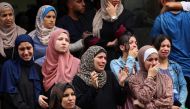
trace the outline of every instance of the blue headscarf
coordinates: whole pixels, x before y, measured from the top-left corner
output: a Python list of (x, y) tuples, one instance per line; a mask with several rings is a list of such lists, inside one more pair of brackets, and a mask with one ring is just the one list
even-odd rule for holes
[(26, 34), (18, 36), (16, 40), (15, 41), (15, 58), (13, 59), (11, 59), (5, 62), (2, 68), (0, 79), (0, 93), (7, 93), (11, 94), (18, 93), (18, 89), (17, 86), (19, 79), (20, 81), (21, 70), (21, 66), (23, 67), (27, 65), (27, 67), (30, 67), (28, 79), (32, 81), (34, 85), (35, 101), (38, 100), (39, 95), (42, 90), (40, 80), (40, 78), (37, 71), (36, 71), (33, 60), (32, 58), (29, 62), (23, 60), (23, 59), (19, 57), (18, 52), (18, 46), (23, 42), (29, 42), (34, 48), (34, 44), (32, 38), (28, 35), (24, 35)]

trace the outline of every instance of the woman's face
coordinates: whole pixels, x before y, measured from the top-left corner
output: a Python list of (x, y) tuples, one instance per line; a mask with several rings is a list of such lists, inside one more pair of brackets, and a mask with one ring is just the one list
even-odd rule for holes
[(0, 22), (1, 26), (3, 26), (7, 28), (11, 27), (14, 23), (14, 16), (13, 12), (11, 8), (5, 8), (5, 10), (4, 8), (0, 14)]
[(130, 36), (129, 42), (130, 50), (134, 50), (132, 49), (137, 48), (137, 43), (136, 38), (132, 36), (131, 38)]
[(55, 26), (56, 16), (54, 11), (49, 11), (45, 17), (44, 16), (44, 20), (43, 24), (45, 28), (50, 29), (51, 29)]
[(76, 97), (74, 92), (73, 89), (69, 88), (67, 88), (64, 93), (62, 98), (61, 105), (64, 109), (73, 109), (75, 106)]
[(68, 51), (69, 50), (69, 46), (70, 42), (68, 35), (65, 33), (61, 33), (57, 38), (55, 44), (55, 50), (59, 52), (64, 53)]
[(18, 53), (21, 59), (23, 59), (25, 61), (30, 61), (32, 59), (33, 55), (33, 46), (28, 42), (21, 42), (19, 46), (18, 47)]
[(115, 6), (121, 2), (121, 0), (107, 0), (114, 6)]
[(94, 63), (95, 71), (99, 72), (103, 71), (106, 65), (107, 61), (106, 59), (107, 59), (106, 53), (102, 52), (101, 52), (95, 56), (94, 59)]
[(153, 53), (149, 55), (147, 59), (146, 59), (144, 63), (146, 71), (147, 70), (148, 72), (148, 70), (152, 64), (152, 68), (153, 67), (159, 63), (158, 58), (159, 60), (158, 54), (157, 53)]
[(171, 44), (169, 40), (167, 39), (166, 39), (161, 43), (160, 48), (158, 52), (160, 58), (168, 58), (169, 55), (171, 50)]

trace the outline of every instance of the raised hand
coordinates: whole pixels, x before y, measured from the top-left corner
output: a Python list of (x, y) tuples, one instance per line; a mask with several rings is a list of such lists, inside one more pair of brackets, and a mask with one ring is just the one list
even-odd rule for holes
[(129, 55), (135, 58), (137, 57), (138, 53), (138, 49), (136, 48), (132, 49), (129, 50)]
[(118, 3), (117, 5), (113, 6), (111, 2), (110, 4), (109, 0), (107, 3), (106, 10), (110, 17), (116, 16), (116, 11), (118, 7)]
[(128, 75), (128, 68), (126, 66), (124, 69), (120, 70), (119, 75), (118, 73), (118, 78), (120, 86), (124, 87), (126, 79), (127, 79)]
[(98, 86), (98, 76), (97, 72), (93, 71), (90, 76), (92, 76), (90, 78), (92, 79), (90, 80), (93, 87), (95, 87), (97, 90)]
[(150, 67), (148, 71), (148, 77), (155, 78), (155, 77), (157, 74), (158, 72), (159, 74), (159, 68), (160, 64), (158, 64), (154, 66), (152, 65), (150, 65)]

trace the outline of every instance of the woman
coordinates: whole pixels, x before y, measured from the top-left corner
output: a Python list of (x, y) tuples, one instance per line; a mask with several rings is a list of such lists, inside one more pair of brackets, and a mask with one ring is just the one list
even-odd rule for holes
[(46, 58), (44, 64), (42, 65), (43, 83), (44, 87), (48, 97), (51, 91), (51, 89), (54, 85), (55, 84), (59, 82), (71, 82), (73, 78), (76, 74), (78, 71), (80, 60), (77, 58), (73, 57), (70, 52), (69, 49), (70, 40), (68, 31), (59, 28), (53, 32), (52, 33), (49, 40), (48, 45), (46, 52)]
[(50, 99), (50, 104), (49, 108), (52, 109), (81, 109), (75, 105), (76, 99), (75, 90), (72, 84), (68, 83), (58, 83), (54, 85), (51, 92)]
[(106, 63), (106, 53), (105, 49), (99, 46), (93, 46), (89, 48), (88, 48), (86, 52), (82, 55), (80, 68), (80, 72), (74, 77), (73, 84), (76, 90), (77, 101), (77, 105), (83, 109), (116, 109), (116, 105), (121, 105), (124, 103), (126, 96), (126, 92), (124, 89), (126, 88), (127, 84), (125, 84), (125, 81), (127, 77), (128, 76), (126, 72), (124, 72), (120, 73), (118, 81), (116, 79), (112, 72), (107, 72), (104, 70)]
[(161, 73), (165, 73), (169, 75), (173, 81), (173, 86), (174, 104), (174, 108), (175, 106), (178, 107), (185, 108), (185, 104), (187, 96), (187, 88), (186, 84), (187, 84), (183, 74), (181, 66), (177, 63), (171, 60), (170, 61), (168, 57), (169, 55), (171, 50), (172, 42), (171, 38), (165, 35), (161, 35), (156, 37), (155, 37), (152, 42), (153, 46), (158, 50), (159, 57), (160, 69)]
[[(116, 44), (117, 40), (116, 32), (123, 26), (128, 29), (129, 28), (133, 28), (135, 24), (135, 18), (133, 14), (127, 10), (123, 8), (123, 6), (121, 2), (121, 0), (101, 0), (101, 8), (97, 11), (93, 21), (93, 35), (101, 39), (99, 41), (97, 44), (105, 48), (107, 51), (109, 55), (108, 56), (108, 65), (112, 59), (114, 59), (113, 55), (111, 54), (114, 54), (114, 50), (113, 49)], [(109, 69), (108, 67), (109, 65), (105, 68), (108, 69)]]
[(139, 65), (137, 61), (134, 59), (136, 58), (138, 53), (137, 42), (135, 36), (129, 31), (127, 31), (121, 35), (118, 39), (118, 45), (119, 53), (120, 57), (117, 59), (112, 60), (110, 64), (111, 71), (115, 74), (116, 78), (118, 75), (119, 71), (126, 67), (128, 68), (129, 72), (129, 74), (136, 74), (139, 70)]
[(36, 29), (29, 33), (29, 35), (33, 38), (34, 42), (35, 49), (34, 47), (35, 52), (34, 56), (35, 60), (44, 56), (45, 54), (49, 39), (50, 39), (50, 36), (51, 32), (55, 31), (58, 28), (56, 27), (55, 26), (56, 16), (56, 12), (55, 8), (49, 5), (45, 5), (41, 7), (40, 8), (38, 11), (36, 18), (36, 25), (35, 23)]
[(130, 76), (129, 81), (128, 79), (129, 86), (131, 90), (134, 99), (133, 102), (134, 106), (138, 109), (161, 109), (159, 108), (166, 109), (171, 109), (173, 103), (172, 94), (173, 87), (171, 78), (166, 74), (163, 74), (159, 72), (158, 67), (159, 69), (159, 64), (158, 59), (159, 59), (157, 50), (151, 46), (147, 45), (145, 46), (143, 46), (138, 52), (138, 58), (140, 66), (140, 70), (138, 74)]
[[(30, 33), (29, 34), (33, 39), (34, 40), (35, 50), (34, 59), (37, 61), (34, 61), (40, 65), (40, 66), (44, 63), (46, 50), (52, 32), (58, 29), (55, 25), (57, 15), (56, 11), (54, 7), (47, 5), (43, 5), (38, 11), (36, 18), (36, 29)], [(70, 51), (74, 51), (73, 52), (78, 50), (79, 47), (80, 49), (82, 45), (83, 48), (82, 40), (79, 41), (75, 43), (71, 44), (70, 45), (69, 47)]]
[(11, 58), (13, 58), (13, 54), (14, 50), (13, 51), (14, 45), (15, 39), (16, 39), (18, 35), (25, 34), (26, 32), (27, 31), (22, 28), (16, 25), (15, 22), (14, 10), (12, 6), (8, 3), (4, 2), (1, 2), (0, 5), (0, 69), (2, 65), (2, 63)]
[[(123, 33), (118, 39), (118, 46), (119, 52), (120, 57), (117, 59), (112, 60), (110, 64), (111, 71), (113, 72), (116, 77), (117, 78), (118, 78), (118, 74), (122, 71), (126, 69), (124, 68), (127, 68), (129, 72), (129, 75), (133, 75), (137, 74), (137, 73), (139, 70), (139, 65), (137, 61), (135, 59), (137, 56), (138, 51), (136, 38), (135, 37), (130, 31), (127, 31)], [(127, 99), (125, 105), (117, 109), (123, 108), (121, 109), (133, 109), (132, 102), (130, 95), (131, 94), (128, 94)], [(131, 92), (130, 91), (128, 88), (127, 93)]]
[(18, 36), (15, 42), (15, 58), (9, 60), (5, 62), (2, 68), (2, 72), (0, 82), (0, 93), (2, 93), (4, 100), (3, 98), (2, 108), (5, 109), (37, 109), (40, 105), (43, 109), (44, 108), (48, 107), (48, 105), (45, 101), (46, 97), (42, 95), (40, 95), (42, 92), (41, 80), (40, 76), (41, 70), (35, 63), (34, 65), (33, 56), (33, 49), (34, 45), (33, 41), (31, 37), (27, 35), (21, 35), (19, 36)]

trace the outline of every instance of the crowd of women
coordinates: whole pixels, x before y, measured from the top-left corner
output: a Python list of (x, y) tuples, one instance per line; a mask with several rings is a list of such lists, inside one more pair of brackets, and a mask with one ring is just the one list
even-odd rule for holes
[[(75, 51), (76, 43), (70, 43), (70, 33), (66, 29), (57, 27), (55, 25), (57, 14), (56, 10), (53, 6), (45, 5), (39, 8), (36, 18), (35, 30), (29, 32), (15, 24), (14, 8), (9, 3), (3, 2), (0, 3), (0, 109), (179, 109), (184, 109), (188, 93), (187, 88), (187, 84), (180, 65), (174, 61), (169, 59), (172, 43), (172, 39), (166, 35), (159, 35), (153, 39), (151, 45), (145, 45), (138, 50), (137, 42), (135, 34), (133, 30), (135, 26), (135, 16), (123, 7), (121, 0), (100, 0), (100, 8), (95, 15), (92, 24), (92, 29), (93, 37), (82, 40), (83, 44), (85, 50), (80, 57), (74, 57), (71, 51)], [(84, 4), (84, 0), (75, 0), (78, 5)], [(89, 41), (88, 43), (95, 41), (95, 43), (87, 45), (85, 41)]]

